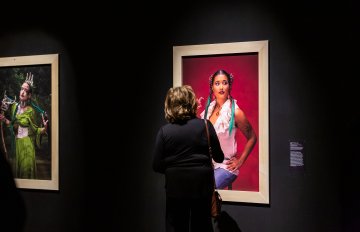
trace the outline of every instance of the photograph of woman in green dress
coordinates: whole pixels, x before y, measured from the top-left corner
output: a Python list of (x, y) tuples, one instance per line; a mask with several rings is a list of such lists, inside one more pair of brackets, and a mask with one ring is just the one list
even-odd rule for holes
[[(35, 179), (39, 178), (37, 167), (36, 152), (36, 148), (40, 148), (41, 146), (42, 137), (48, 135), (48, 121), (46, 112), (42, 109), (33, 101), (34, 77), (33, 73), (26, 73), (26, 77), (23, 73), (19, 76), (25, 76), (25, 79), (22, 83), (18, 95), (18, 101), (16, 101), (16, 94), (13, 100), (5, 94), (2, 104), (2, 112), (0, 115), (0, 120), (2, 124), (2, 134), (7, 134), (8, 146), (10, 149), (5, 151), (8, 159), (9, 159), (12, 166), (15, 178), (26, 179)], [(4, 138), (1, 142), (5, 142)]]
[(59, 190), (59, 75), (59, 54), (45, 54), (41, 55), (20, 56), (8, 57), (0, 57), (0, 149), (3, 155), (10, 165), (12, 170), (15, 181), (18, 188), (50, 190)]

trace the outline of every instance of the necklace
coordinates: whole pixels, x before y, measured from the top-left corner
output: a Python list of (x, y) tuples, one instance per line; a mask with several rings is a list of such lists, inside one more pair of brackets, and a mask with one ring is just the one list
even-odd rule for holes
[(27, 105), (25, 101), (20, 101), (20, 107), (23, 108), (27, 106), (25, 105)]
[(218, 105), (216, 105), (215, 110), (217, 109), (219, 110), (215, 113), (216, 117), (217, 115), (218, 117), (221, 110), (223, 108)]

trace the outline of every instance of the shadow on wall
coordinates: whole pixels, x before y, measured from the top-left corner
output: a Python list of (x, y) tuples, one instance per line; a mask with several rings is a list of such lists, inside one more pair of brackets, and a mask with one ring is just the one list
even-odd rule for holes
[(238, 226), (236, 222), (233, 218), (231, 218), (229, 214), (224, 211), (222, 211), (220, 217), (214, 220), (214, 231), (217, 232), (241, 232), (241, 230)]
[(26, 217), (26, 211), (25, 204), (16, 186), (12, 173), (11, 168), (0, 149), (0, 231), (22, 232), (24, 228)]

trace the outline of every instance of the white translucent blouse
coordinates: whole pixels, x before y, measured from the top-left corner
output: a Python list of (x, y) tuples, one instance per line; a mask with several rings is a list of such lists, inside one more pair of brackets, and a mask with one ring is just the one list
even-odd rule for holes
[[(231, 117), (231, 101), (229, 98), (223, 105), (220, 111), (219, 116), (216, 121), (213, 125), (218, 136), (219, 141), (224, 155), (224, 161), (221, 163), (217, 163), (213, 161), (215, 169), (220, 168), (226, 169), (227, 165), (225, 163), (233, 157), (236, 156), (237, 150), (236, 134), (235, 123), (231, 133), (229, 136), (229, 129)], [(215, 100), (210, 103), (207, 115), (207, 119), (209, 119), (215, 107), (216, 102)], [(239, 171), (238, 169), (232, 172), (233, 174), (238, 175)], [(205, 110), (199, 115), (204, 119)], [(239, 108), (237, 104), (236, 105), (236, 100), (234, 100), (235, 104), (235, 110)]]
[[(28, 127), (23, 127), (19, 125), (18, 128), (18, 132), (16, 137), (19, 138), (23, 138), (28, 136), (29, 132)], [(18, 107), (17, 114), (22, 114), (24, 112), (24, 108)]]

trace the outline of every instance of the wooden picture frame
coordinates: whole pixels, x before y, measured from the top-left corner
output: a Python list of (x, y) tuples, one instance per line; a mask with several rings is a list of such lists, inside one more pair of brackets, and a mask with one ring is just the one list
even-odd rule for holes
[[(16, 56), (17, 57), (4, 57), (0, 58), (0, 96), (3, 101), (7, 99), (9, 109), (6, 110), (2, 109), (2, 112), (10, 122), (8, 125), (2, 121), (1, 124), (1, 149), (12, 167), (16, 184), (18, 188), (30, 189), (59, 190), (59, 117), (58, 76), (59, 78), (58, 70), (59, 54), (46, 54), (44, 55)], [(22, 86), (26, 79), (27, 75), (32, 75), (33, 85), (31, 96), (31, 100), (24, 109), (28, 110), (30, 106), (34, 113), (34, 117), (30, 117), (34, 124), (41, 129), (43, 124), (42, 115), (48, 122), (47, 130), (42, 130), (39, 137), (33, 136), (33, 144), (37, 144), (35, 152), (35, 173), (34, 177), (19, 177), (19, 161), (14, 157), (17, 155), (16, 148), (18, 148), (17, 142), (12, 142), (19, 138), (19, 127), (14, 118), (20, 107), (19, 100), (21, 93)], [(13, 116), (10, 112), (12, 106), (16, 107)], [(35, 126), (23, 126), (29, 131)], [(28, 132), (29, 135), (34, 132)]]
[[(176, 46), (173, 47), (173, 87), (187, 84), (191, 85), (199, 99), (203, 98), (202, 105), (198, 114), (204, 109), (209, 92), (209, 78), (217, 69), (223, 69), (234, 75), (234, 80), (231, 92), (232, 95), (241, 109), (246, 113), (248, 118), (252, 123), (258, 138), (256, 146), (244, 164), (240, 169), (239, 175), (234, 182), (235, 186), (219, 190), (223, 201), (251, 203), (269, 204), (269, 121), (268, 92), (268, 40), (258, 41), (194, 45)], [(238, 151), (240, 146), (238, 141)]]

